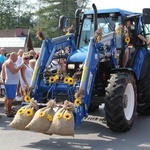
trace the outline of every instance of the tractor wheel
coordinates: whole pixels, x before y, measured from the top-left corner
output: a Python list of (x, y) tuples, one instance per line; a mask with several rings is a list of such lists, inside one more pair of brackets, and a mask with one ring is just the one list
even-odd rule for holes
[(145, 78), (139, 81), (138, 86), (138, 95), (137, 108), (137, 112), (142, 115), (150, 115), (150, 71)]
[(132, 126), (135, 119), (136, 113), (137, 94), (137, 90), (136, 83), (134, 77), (131, 73), (119, 72), (118, 72), (114, 74), (111, 74), (111, 77), (109, 81), (108, 80), (108, 85), (106, 89), (106, 95), (105, 110), (107, 125), (111, 130), (122, 132), (130, 130), (130, 129)]

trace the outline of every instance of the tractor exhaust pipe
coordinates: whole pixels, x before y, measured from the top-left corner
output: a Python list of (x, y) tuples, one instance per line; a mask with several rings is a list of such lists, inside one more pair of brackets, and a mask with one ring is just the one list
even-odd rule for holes
[(95, 4), (93, 2), (92, 6), (94, 11), (94, 18), (93, 16), (94, 24), (94, 33), (97, 29), (97, 8)]

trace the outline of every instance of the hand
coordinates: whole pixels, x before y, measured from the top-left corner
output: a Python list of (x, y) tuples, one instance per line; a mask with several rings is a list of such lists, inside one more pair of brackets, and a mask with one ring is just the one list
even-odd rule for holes
[(146, 40), (146, 44), (149, 45), (150, 44), (150, 40)]

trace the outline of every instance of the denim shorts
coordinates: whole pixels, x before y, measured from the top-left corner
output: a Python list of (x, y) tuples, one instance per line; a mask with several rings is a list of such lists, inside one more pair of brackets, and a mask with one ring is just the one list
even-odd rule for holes
[(16, 97), (17, 85), (16, 83), (16, 85), (12, 84), (5, 84), (5, 92), (6, 98), (10, 99), (14, 99)]

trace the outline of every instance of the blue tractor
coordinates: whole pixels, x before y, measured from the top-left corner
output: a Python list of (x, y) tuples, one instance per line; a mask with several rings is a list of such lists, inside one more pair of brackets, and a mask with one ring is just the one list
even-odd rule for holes
[[(93, 9), (84, 13), (80, 19), (80, 14), (81, 10), (79, 9), (75, 12), (76, 24), (75, 33), (71, 33), (66, 35), (50, 39), (44, 39), (41, 46), (40, 55), (37, 61), (32, 78), (31, 87), (33, 88), (31, 96), (35, 98), (40, 103), (44, 103), (50, 99), (55, 99), (58, 104), (65, 100), (71, 101), (75, 106), (74, 116), (76, 125), (82, 122), (84, 117), (87, 117), (89, 109), (98, 109), (100, 104), (105, 103), (105, 118), (108, 126), (111, 130), (118, 131), (127, 131), (132, 127), (137, 112), (143, 115), (150, 115), (150, 61), (149, 46), (143, 43), (136, 45), (134, 52), (130, 54), (129, 60), (127, 66), (123, 68), (122, 61), (124, 56), (124, 52), (127, 45), (124, 39), (123, 30), (118, 30), (117, 26), (124, 25), (126, 20), (130, 18), (134, 23), (134, 28), (136, 32), (142, 34), (145, 38), (149, 39), (150, 35), (150, 9), (143, 9), (143, 14), (131, 12), (119, 9), (111, 9), (97, 10), (95, 4), (92, 4)], [(57, 71), (53, 68), (49, 68), (53, 65), (56, 69), (58, 64), (61, 65), (63, 61), (65, 71)], [(93, 35), (100, 27), (102, 31), (102, 37), (99, 39)], [(66, 24), (65, 17), (61, 17), (60, 28)], [(58, 63), (54, 63), (56, 59)]]

